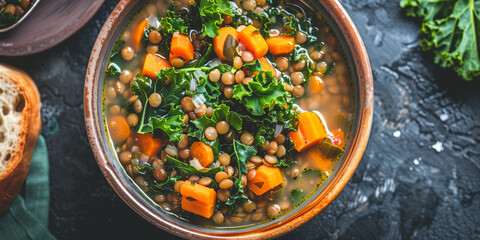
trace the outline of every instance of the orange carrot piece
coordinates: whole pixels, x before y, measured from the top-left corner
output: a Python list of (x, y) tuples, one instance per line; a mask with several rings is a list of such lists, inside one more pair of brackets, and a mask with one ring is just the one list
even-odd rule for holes
[(297, 132), (290, 132), (288, 135), (295, 144), (295, 149), (300, 152), (306, 149), (324, 139), (327, 135), (326, 130), (321, 120), (318, 115), (312, 112), (304, 112), (298, 115), (299, 123)]
[(192, 183), (192, 182), (188, 180), (183, 183), (181, 187), (180, 192), (182, 196), (181, 206), (183, 210), (188, 211), (207, 218), (210, 218), (213, 214), (215, 208), (216, 198), (216, 193), (214, 189), (206, 187), (196, 183)]
[(274, 55), (288, 54), (289, 53), (294, 50), (295, 44), (295, 38), (292, 36), (284, 35), (280, 35), (282, 36), (274, 36), (269, 38), (265, 40), (268, 46), (268, 50)]
[(304, 112), (298, 115), (299, 124), (298, 129), (301, 131), (305, 138), (308, 142), (306, 143), (315, 143), (320, 141), (327, 136), (325, 127), (324, 127), (322, 122), (318, 115), (316, 113), (310, 112)]
[(246, 48), (253, 52), (254, 55), (256, 59), (258, 59), (264, 56), (268, 51), (268, 46), (265, 40), (261, 35), (258, 29), (251, 25), (250, 25), (243, 29), (240, 33), (239, 31), (238, 36), (239, 40), (245, 43)]
[(115, 144), (118, 144), (122, 142), (130, 136), (131, 130), (125, 117), (119, 115), (117, 116), (113, 116), (108, 119), (108, 127), (110, 135), (110, 136)]
[(185, 61), (185, 63), (187, 63), (192, 60), (193, 60), (194, 56), (194, 49), (192, 43), (189, 38), (188, 36), (175, 32), (172, 37), (170, 50), (169, 59), (171, 62), (174, 58), (178, 57), (182, 57)]
[(256, 168), (256, 175), (252, 180), (248, 182), (248, 188), (252, 191), (257, 195), (261, 195), (279, 185), (283, 182), (283, 177), (279, 168), (277, 167), (271, 167), (264, 165), (262, 165)]
[(139, 146), (143, 153), (150, 157), (158, 153), (162, 147), (162, 140), (159, 138), (153, 138), (151, 134), (149, 133), (143, 134), (137, 133), (134, 135), (134, 139), (137, 145)]
[(262, 57), (260, 58), (259, 59), (259, 60), (262, 66), (262, 69), (265, 71), (270, 71), (272, 73), (273, 77), (276, 77), (276, 70), (270, 63), (266, 58)]
[(321, 92), (323, 88), (323, 82), (321, 78), (317, 76), (312, 75), (310, 78), (308, 90), (310, 94), (316, 94)]
[(311, 162), (315, 165), (318, 170), (323, 171), (321, 172), (331, 170), (333, 163), (331, 160), (326, 158), (319, 148), (315, 147), (311, 148), (310, 148), (302, 153), (301, 157), (305, 158), (307, 162), (308, 161)]
[(236, 29), (232, 27), (223, 27), (219, 29), (219, 35), (215, 36), (213, 40), (214, 50), (217, 56), (222, 60), (227, 60), (223, 53), (224, 45), (226, 39), (228, 35), (231, 35), (235, 37), (235, 39), (239, 39), (237, 38), (238, 33)]
[(191, 145), (190, 150), (191, 156), (198, 159), (198, 160), (203, 167), (207, 167), (211, 165), (213, 162), (214, 158), (213, 151), (211, 147), (202, 142), (195, 142)]
[(140, 50), (141, 46), (141, 41), (146, 27), (148, 22), (147, 19), (144, 19), (133, 29), (132, 34), (132, 40), (133, 46), (136, 51)]
[(155, 79), (157, 78), (156, 73), (160, 72), (163, 68), (171, 68), (171, 66), (169, 62), (159, 56), (155, 55), (151, 53), (147, 53), (149, 54), (146, 54), (142, 71), (142, 75), (146, 75)]

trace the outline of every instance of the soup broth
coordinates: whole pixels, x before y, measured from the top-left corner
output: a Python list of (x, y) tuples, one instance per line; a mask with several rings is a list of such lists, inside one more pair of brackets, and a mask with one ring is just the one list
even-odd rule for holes
[(302, 2), (253, 0), (233, 1), (210, 0), (184, 1), (151, 0), (144, 3), (129, 21), (117, 40), (107, 63), (104, 79), (104, 116), (106, 128), (119, 161), (132, 180), (165, 212), (199, 225), (220, 228), (232, 228), (250, 226), (281, 217), (308, 199), (329, 177), (342, 155), (350, 134), (354, 104), (348, 65), (340, 43), (324, 20)]

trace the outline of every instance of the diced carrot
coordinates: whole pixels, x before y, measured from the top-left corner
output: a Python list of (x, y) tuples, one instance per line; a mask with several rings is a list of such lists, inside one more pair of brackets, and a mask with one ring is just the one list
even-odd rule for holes
[(240, 32), (238, 33), (238, 37), (241, 42), (245, 43), (246, 48), (253, 52), (254, 55), (256, 59), (258, 59), (264, 56), (268, 51), (268, 46), (265, 40), (261, 35), (258, 29), (251, 25), (249, 25), (244, 29)]
[(148, 22), (147, 19), (143, 19), (137, 26), (136, 25), (132, 32), (132, 40), (133, 46), (136, 51), (140, 50), (141, 46), (141, 41), (146, 27)]
[(295, 144), (295, 149), (300, 152), (309, 147), (322, 140), (326, 137), (326, 130), (321, 120), (318, 115), (312, 112), (304, 112), (298, 115), (299, 123), (297, 132), (290, 132), (288, 135)]
[(322, 140), (326, 137), (326, 130), (321, 120), (317, 114), (312, 112), (304, 112), (298, 115), (299, 124), (298, 129), (302, 131), (302, 133), (307, 141), (310, 142), (318, 142)]
[(262, 165), (256, 168), (256, 175), (252, 180), (248, 182), (248, 188), (252, 191), (257, 195), (261, 195), (279, 185), (283, 182), (283, 177), (279, 168), (277, 167), (271, 167), (264, 165)]
[(295, 44), (295, 38), (292, 36), (284, 35), (280, 35), (282, 36), (274, 36), (269, 38), (265, 40), (268, 46), (268, 50), (274, 55), (287, 54), (294, 50)]
[(198, 159), (198, 160), (203, 167), (207, 167), (211, 165), (213, 162), (214, 158), (213, 151), (211, 147), (202, 142), (195, 142), (191, 145), (190, 150), (191, 156)]
[(116, 115), (118, 116), (113, 116), (108, 119), (108, 127), (110, 135), (114, 143), (117, 144), (121, 143), (130, 136), (131, 130), (129, 125), (125, 117), (124, 116)]
[(303, 154), (300, 156), (306, 158), (306, 161), (312, 162), (316, 167), (316, 169), (320, 170), (321, 172), (331, 170), (333, 162), (329, 159), (326, 158), (320, 149), (316, 147), (313, 147), (301, 153)]
[(237, 39), (237, 35), (238, 33), (236, 29), (232, 27), (223, 27), (219, 29), (219, 35), (215, 36), (213, 40), (214, 50), (217, 56), (222, 60), (227, 60), (223, 53), (224, 49), (224, 44), (226, 39), (228, 35), (234, 36), (236, 40)]
[(312, 75), (310, 78), (310, 80), (308, 86), (308, 90), (310, 94), (316, 94), (321, 92), (323, 88), (323, 83), (321, 78), (317, 76)]
[(194, 56), (194, 49), (192, 43), (189, 38), (188, 36), (178, 33), (180, 32), (175, 32), (172, 37), (170, 51), (169, 57), (170, 63), (174, 58), (178, 57), (182, 57), (185, 61), (185, 63), (187, 63), (192, 60), (193, 60)]
[(334, 135), (332, 137), (331, 135), (332, 141), (332, 143), (335, 145), (339, 146), (344, 140), (344, 132), (339, 129), (336, 130), (334, 130), (330, 132)]
[(262, 69), (265, 71), (270, 71), (272, 73), (273, 77), (276, 77), (276, 70), (270, 63), (266, 58), (262, 57), (260, 58), (259, 59), (259, 60), (262, 66)]
[(142, 71), (142, 75), (146, 75), (156, 79), (156, 73), (160, 72), (163, 68), (171, 68), (171, 66), (169, 62), (159, 56), (155, 55), (151, 53), (147, 53), (145, 57), (145, 58)]
[(149, 133), (143, 134), (137, 133), (134, 135), (134, 139), (137, 145), (139, 146), (143, 153), (144, 153), (148, 156), (152, 156), (158, 153), (162, 147), (162, 140), (159, 138), (153, 138), (151, 134)]
[(213, 214), (215, 207), (216, 197), (216, 193), (214, 189), (206, 187), (196, 183), (192, 183), (192, 182), (188, 180), (183, 183), (181, 187), (180, 192), (182, 196), (181, 206), (183, 210), (188, 211), (206, 218), (210, 218)]

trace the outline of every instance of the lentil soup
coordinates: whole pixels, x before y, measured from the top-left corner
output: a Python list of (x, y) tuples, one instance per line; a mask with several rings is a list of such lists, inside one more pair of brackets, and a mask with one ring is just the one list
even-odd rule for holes
[(253, 0), (234, 1), (218, 0), (177, 1), (153, 0), (146, 1), (121, 32), (108, 60), (104, 80), (104, 117), (110, 140), (125, 171), (143, 192), (165, 212), (198, 225), (220, 228), (246, 227), (277, 219), (307, 200), (329, 177), (342, 155), (349, 138), (354, 106), (349, 69), (340, 45), (330, 28), (321, 18), (300, 2)]

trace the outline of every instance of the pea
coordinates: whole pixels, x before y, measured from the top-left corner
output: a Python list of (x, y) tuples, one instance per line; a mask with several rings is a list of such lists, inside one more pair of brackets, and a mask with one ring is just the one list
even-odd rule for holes
[(207, 107), (207, 109), (206, 113), (207, 117), (211, 118), (213, 116), (214, 110), (212, 107)]
[(289, 84), (284, 82), (283, 84), (285, 88), (288, 92), (292, 92), (293, 90), (293, 86), (292, 86)]
[(158, 52), (159, 50), (159, 49), (158, 45), (148, 45), (146, 48), (147, 53), (151, 53), (153, 54)]
[(121, 109), (119, 105), (112, 105), (109, 110), (111, 115), (116, 115), (120, 114)]
[(219, 70), (217, 69), (212, 70), (209, 74), (209, 80), (212, 82), (218, 82), (220, 80), (221, 74)]
[(216, 125), (216, 129), (219, 134), (226, 134), (228, 132), (229, 128), (229, 124), (225, 121), (219, 121)]
[(180, 181), (182, 180), (178, 181), (174, 184), (174, 191), (178, 193), (179, 193), (182, 185), (183, 185), (184, 181)]
[(223, 22), (221, 22), (225, 25), (229, 25), (228, 24), (232, 23), (233, 19), (231, 16), (224, 14), (222, 14), (222, 16)]
[(200, 178), (200, 177), (196, 175), (193, 175), (191, 176), (187, 179), (191, 182), (197, 182)]
[(162, 100), (162, 98), (160, 94), (158, 93), (152, 93), (149, 98), (149, 102), (150, 106), (154, 107), (154, 108), (159, 106), (161, 104)]
[(215, 180), (218, 184), (219, 183), (225, 179), (229, 178), (228, 177), (228, 174), (225, 172), (217, 172), (215, 175)]
[(107, 88), (106, 92), (107, 98), (111, 99), (115, 99), (117, 94), (116, 91), (117, 90), (113, 87), (108, 87), (110, 88)]
[(244, 51), (242, 54), (242, 58), (243, 62), (252, 62), (254, 60), (254, 56), (252, 52), (250, 51)]
[(247, 77), (243, 79), (242, 82), (244, 85), (248, 85), (248, 81), (249, 82), (254, 80), (250, 77)]
[(229, 129), (227, 133), (225, 135), (225, 141), (228, 143), (232, 143), (233, 141), (236, 137), (236, 133), (233, 129)]
[(256, 174), (256, 170), (254, 169), (252, 169), (248, 171), (247, 174), (247, 180), (250, 181), (251, 181), (255, 178)]
[(21, 0), (20, 4), (23, 9), (27, 9), (30, 4), (30, 0)]
[(310, 55), (310, 58), (311, 56), (312, 60), (317, 61), (321, 60), (323, 58), (324, 54), (324, 52), (322, 51), (318, 51), (317, 50), (313, 51)]
[(262, 163), (262, 159), (261, 158), (257, 156), (253, 156), (249, 161), (257, 165), (261, 164)]
[(121, 54), (122, 58), (126, 61), (129, 61), (133, 59), (135, 54), (135, 53), (132, 47), (127, 46), (122, 49)]
[(264, 159), (268, 164), (272, 165), (276, 163), (277, 163), (277, 157), (273, 155), (266, 154), (264, 158)]
[(164, 195), (160, 194), (157, 194), (154, 196), (154, 200), (159, 203), (164, 203), (166, 201), (166, 197)]

